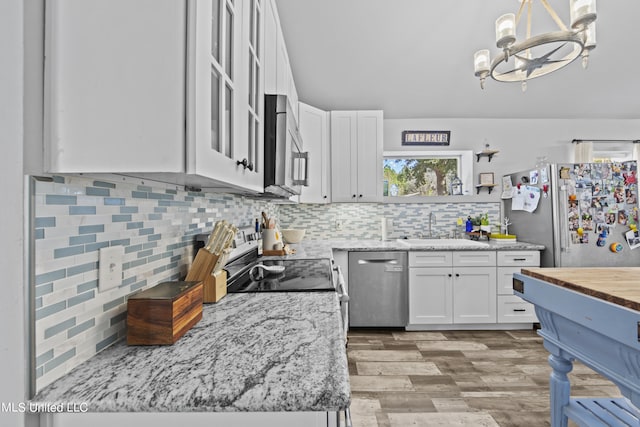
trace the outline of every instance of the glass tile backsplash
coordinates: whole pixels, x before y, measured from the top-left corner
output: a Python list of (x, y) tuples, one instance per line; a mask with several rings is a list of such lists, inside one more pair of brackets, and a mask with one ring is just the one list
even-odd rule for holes
[[(126, 298), (132, 293), (164, 281), (183, 279), (192, 261), (195, 234), (210, 232), (217, 220), (225, 219), (241, 227), (251, 227), (262, 210), (276, 217), (277, 206), (270, 202), (226, 194), (181, 191), (163, 184), (139, 185), (129, 182), (110, 182), (74, 176), (56, 176), (53, 182), (35, 182), (35, 219), (34, 223), (35, 263), (36, 375), (36, 386), (39, 390), (98, 352), (126, 335)], [(98, 271), (99, 249), (107, 246), (124, 246), (123, 280), (119, 287), (103, 292), (98, 291)]]
[[(222, 193), (188, 192), (164, 184), (135, 181), (112, 182), (79, 176), (55, 176), (52, 182), (37, 182), (35, 186), (35, 219), (33, 226), (35, 261), (35, 327), (36, 389), (41, 389), (73, 368), (126, 335), (126, 299), (132, 293), (168, 280), (179, 280), (185, 276), (193, 258), (193, 243), (195, 235), (210, 232), (217, 220), (225, 219), (241, 227), (251, 227), (262, 211), (277, 219), (281, 228), (306, 228), (305, 240), (332, 239), (381, 239), (381, 217), (393, 218), (393, 226), (389, 238), (427, 234), (429, 212), (432, 212), (432, 235), (447, 236), (455, 227), (456, 217), (488, 213), (492, 223), (498, 221), (500, 203), (414, 204), (377, 204), (369, 203), (280, 205), (269, 201)], [(101, 293), (98, 289), (98, 264), (100, 247), (124, 246), (122, 283), (117, 287)]]

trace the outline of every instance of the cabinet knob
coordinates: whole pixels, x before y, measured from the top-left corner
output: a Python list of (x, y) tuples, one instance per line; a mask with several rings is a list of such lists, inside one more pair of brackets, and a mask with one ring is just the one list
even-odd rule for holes
[(460, 277), (460, 274), (456, 273), (455, 275), (456, 277)]
[(253, 171), (254, 167), (253, 163), (248, 161), (248, 159), (244, 158), (244, 159), (236, 161), (237, 166), (238, 165), (242, 165), (244, 169), (248, 169), (251, 171)]
[(452, 277), (452, 274), (450, 273), (449, 272), (448, 277)]
[(361, 194), (360, 193), (359, 198), (362, 198), (364, 196)]
[(356, 195), (354, 194), (353, 193), (352, 198), (356, 198)]
[(328, 197), (329, 196), (325, 195), (324, 194), (323, 199), (327, 199)]

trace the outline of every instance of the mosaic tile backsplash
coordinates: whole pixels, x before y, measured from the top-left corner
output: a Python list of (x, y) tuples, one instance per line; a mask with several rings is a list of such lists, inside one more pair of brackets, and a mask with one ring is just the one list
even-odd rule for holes
[[(55, 176), (53, 182), (37, 182), (35, 188), (35, 222), (33, 226), (35, 249), (36, 388), (41, 389), (79, 364), (126, 335), (126, 298), (135, 292), (169, 280), (181, 280), (192, 263), (194, 235), (210, 232), (217, 220), (225, 219), (241, 227), (252, 227), (261, 210), (278, 219), (281, 228), (306, 228), (305, 240), (322, 239), (381, 239), (381, 217), (393, 218), (393, 225), (388, 238), (428, 236), (429, 213), (433, 212), (432, 233), (433, 237), (448, 236), (454, 230), (457, 217), (487, 213), (492, 223), (499, 219), (500, 203), (426, 204), (379, 204), (367, 203), (283, 205), (229, 194), (186, 192), (164, 184), (102, 181), (79, 176)], [(108, 246), (124, 246), (123, 277), (119, 287), (100, 293), (98, 287), (99, 249)]]
[(431, 237), (453, 237), (456, 230), (461, 233), (461, 227), (457, 227), (457, 219), (461, 217), (476, 216), (487, 213), (491, 224), (500, 223), (500, 202), (489, 202), (487, 203), (441, 203), (427, 204), (421, 203), (405, 204), (379, 203), (307, 204), (281, 206), (279, 210), (281, 228), (306, 228), (304, 240), (323, 239), (381, 239), (381, 228), (382, 218), (392, 219), (393, 226), (388, 229), (388, 239), (407, 237), (429, 237), (429, 216), (431, 212)]
[[(35, 193), (35, 251), (36, 389), (40, 389), (108, 346), (126, 335), (126, 297), (134, 292), (165, 281), (183, 279), (193, 258), (193, 242), (196, 234), (210, 232), (217, 220), (225, 219), (241, 227), (250, 227), (263, 209), (270, 215), (277, 215), (277, 205), (267, 201), (248, 199), (237, 195), (186, 192), (160, 184), (141, 185), (92, 180), (84, 177), (56, 176), (53, 182), (37, 182)], [(123, 279), (119, 287), (102, 292), (98, 291), (98, 264), (100, 247), (124, 246)]]

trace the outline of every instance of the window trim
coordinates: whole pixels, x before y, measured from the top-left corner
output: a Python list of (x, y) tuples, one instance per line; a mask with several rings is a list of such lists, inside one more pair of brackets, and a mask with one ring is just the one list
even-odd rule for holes
[[(473, 150), (439, 150), (437, 151), (383, 151), (383, 161), (388, 158), (414, 158), (418, 159), (431, 158), (459, 158), (459, 167), (461, 172), (459, 177), (462, 182), (463, 196), (454, 196), (450, 195), (442, 196), (383, 196), (385, 202), (421, 203), (426, 202), (430, 203), (437, 202), (451, 202), (474, 195), (473, 166)], [(380, 179), (385, 178), (381, 175)]]

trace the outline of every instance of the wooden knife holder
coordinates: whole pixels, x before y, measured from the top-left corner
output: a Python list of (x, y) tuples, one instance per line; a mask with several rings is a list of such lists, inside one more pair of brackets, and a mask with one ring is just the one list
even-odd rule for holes
[(204, 289), (203, 303), (215, 303), (227, 294), (227, 275), (225, 270), (219, 270), (216, 274), (212, 274), (214, 268), (217, 262), (219, 257), (205, 249), (200, 249), (197, 254), (191, 267), (185, 279), (187, 281), (202, 281)]

